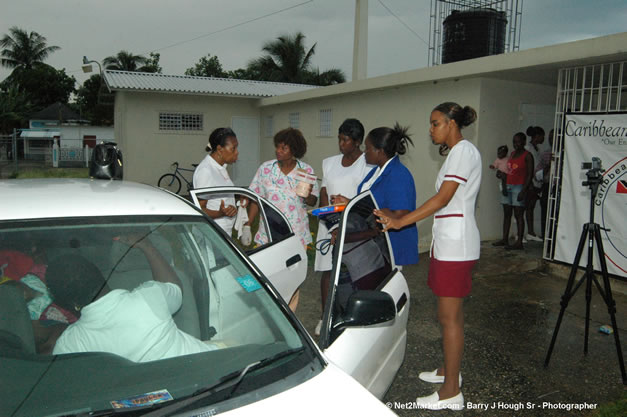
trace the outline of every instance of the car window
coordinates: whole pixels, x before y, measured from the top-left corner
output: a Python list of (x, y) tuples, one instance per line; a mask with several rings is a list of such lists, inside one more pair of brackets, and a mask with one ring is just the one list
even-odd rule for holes
[[(259, 208), (257, 216), (251, 220), (251, 226), (252, 240), (250, 244), (244, 244), (240, 239), (241, 233), (240, 229), (245, 222), (239, 219), (245, 213), (239, 213), (231, 218), (231, 223), (225, 222), (225, 218), (221, 218), (216, 222), (220, 225), (225, 223), (229, 224), (229, 228), (232, 227), (230, 235), (241, 248), (248, 251), (252, 251), (283, 240), (293, 235), (293, 231), (287, 220), (276, 207), (266, 200), (261, 198), (250, 190), (243, 192), (225, 193), (218, 187), (214, 187), (214, 191), (207, 192), (203, 189), (195, 191), (199, 200), (208, 200), (207, 207), (214, 209), (218, 207), (220, 200), (233, 202), (238, 207), (239, 201), (246, 200), (250, 201)], [(269, 234), (265, 229), (269, 229)]]
[(375, 207), (372, 198), (368, 196), (362, 199), (355, 204), (344, 218), (345, 230), (343, 244), (341, 248), (339, 279), (337, 285), (336, 299), (339, 308), (343, 309), (351, 294), (359, 290), (375, 290), (380, 288), (392, 271), (389, 246), (384, 234), (375, 219), (373, 212)]
[(271, 236), (271, 241), (276, 242), (285, 239), (293, 234), (291, 229), (288, 223), (285, 219), (279, 212), (277, 208), (265, 202), (262, 203), (262, 204)]
[(247, 263), (216, 230), (215, 225), (200, 217), (156, 217), (152, 216), (23, 222), (0, 226), (0, 380), (12, 382), (0, 395), (0, 415), (60, 415), (85, 410), (105, 410), (128, 402), (137, 395), (143, 396), (140, 402), (159, 397), (175, 399), (190, 395), (202, 387), (209, 386), (255, 362), (286, 352), (305, 350), (306, 354), (287, 358), (274, 371), (252, 372), (249, 384), (243, 384), (242, 393), (285, 378), (287, 374), (303, 367), (315, 357), (308, 343)]

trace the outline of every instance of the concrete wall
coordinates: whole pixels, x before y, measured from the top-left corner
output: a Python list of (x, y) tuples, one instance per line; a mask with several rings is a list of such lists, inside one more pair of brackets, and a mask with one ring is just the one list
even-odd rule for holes
[[(338, 153), (337, 129), (345, 118), (355, 117), (361, 120), (367, 131), (380, 126), (391, 126), (397, 121), (402, 125), (409, 126), (414, 145), (401, 159), (414, 175), (417, 192), (417, 205), (421, 204), (433, 195), (436, 176), (444, 160), (438, 153), (438, 148), (432, 144), (428, 134), (430, 112), (437, 105), (448, 100), (475, 108), (478, 114), (478, 122), (463, 130), (464, 136), (478, 147), (482, 155), (483, 165), (483, 182), (478, 201), (477, 220), (483, 239), (496, 239), (502, 234), (502, 207), (499, 202), (497, 183), (493, 172), (488, 167), (496, 157), (496, 148), (503, 143), (511, 147), (511, 137), (518, 130), (521, 106), (525, 104), (555, 104), (556, 88), (542, 85), (483, 78), (424, 83), (365, 92), (315, 98), (261, 107), (262, 133), (261, 160), (274, 159), (274, 149), (271, 137), (265, 137), (264, 121), (266, 116), (273, 116), (274, 132), (288, 126), (289, 112), (300, 112), (300, 127), (308, 141), (308, 153), (303, 159), (312, 165), (316, 172), (321, 172), (322, 159)], [(333, 109), (332, 137), (319, 137), (319, 113), (321, 109)], [(420, 250), (426, 250), (429, 246), (431, 238), (432, 217), (419, 223)]]
[[(479, 111), (478, 147), (482, 155), (483, 167), (483, 182), (478, 200), (477, 219), (480, 229), (482, 240), (495, 239), (502, 236), (502, 224), (503, 212), (500, 200), (497, 180), (494, 172), (487, 167), (496, 159), (496, 151), (497, 147), (504, 144), (508, 145), (511, 153), (513, 149), (512, 140), (514, 134), (520, 130), (520, 122), (523, 104), (548, 105), (555, 105), (556, 93), (556, 87), (551, 86), (485, 78), (481, 82), (481, 105)], [(536, 212), (539, 217), (539, 202), (536, 208)], [(552, 128), (547, 126), (546, 133)], [(543, 233), (537, 227), (536, 232)], [(516, 227), (514, 221), (511, 227)]]
[[(467, 80), (424, 83), (359, 93), (332, 96), (261, 107), (262, 133), (261, 160), (273, 159), (274, 155), (272, 138), (266, 137), (263, 124), (266, 116), (273, 116), (274, 132), (288, 126), (288, 117), (290, 112), (300, 112), (300, 127), (308, 142), (308, 153), (303, 159), (312, 165), (316, 172), (321, 172), (321, 163), (324, 158), (338, 153), (337, 130), (342, 121), (350, 117), (358, 118), (364, 125), (366, 132), (380, 126), (392, 126), (397, 121), (404, 126), (409, 126), (414, 146), (400, 159), (413, 173), (417, 191), (417, 205), (421, 204), (433, 195), (435, 179), (444, 159), (438, 153), (438, 148), (432, 144), (428, 134), (430, 112), (437, 105), (445, 101), (454, 101), (480, 109), (480, 79), (467, 79)], [(319, 137), (319, 110), (329, 108), (333, 110), (332, 137)], [(421, 249), (426, 250), (429, 246), (431, 238), (432, 217), (419, 223), (419, 236)], [(470, 127), (464, 132), (469, 140), (475, 142), (479, 122)]]
[[(190, 168), (192, 163), (199, 163), (206, 154), (205, 149), (210, 132), (217, 127), (231, 126), (231, 117), (238, 116), (259, 117), (255, 99), (173, 94), (128, 92), (116, 92), (115, 109), (115, 136), (124, 155), (124, 179), (155, 185), (161, 175), (171, 170), (171, 162), (178, 161), (181, 167)], [(203, 131), (194, 132), (160, 131), (158, 124), (160, 112), (186, 112), (203, 114)], [(191, 181), (191, 173), (186, 177)]]

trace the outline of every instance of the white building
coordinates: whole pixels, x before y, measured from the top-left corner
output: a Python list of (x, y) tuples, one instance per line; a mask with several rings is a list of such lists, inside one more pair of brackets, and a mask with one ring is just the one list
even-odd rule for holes
[(61, 149), (82, 149), (86, 146), (92, 148), (100, 141), (114, 141), (114, 128), (110, 126), (91, 126), (87, 120), (82, 120), (79, 115), (63, 104), (58, 102), (32, 115), (29, 121), (29, 129), (22, 129), (20, 135), (24, 142), (24, 158), (29, 159), (44, 159), (52, 148), (53, 140), (57, 140)]
[[(216, 127), (232, 126), (240, 141), (240, 161), (234, 166), (233, 179), (237, 185), (247, 185), (260, 162), (274, 158), (273, 134), (289, 125), (301, 129), (308, 141), (308, 153), (303, 159), (320, 172), (322, 159), (338, 152), (337, 129), (345, 118), (354, 117), (361, 120), (367, 131), (378, 126), (391, 126), (397, 121), (402, 125), (409, 125), (415, 145), (401, 160), (414, 174), (419, 205), (433, 194), (436, 174), (443, 161), (428, 137), (428, 116), (435, 106), (448, 100), (475, 107), (479, 121), (463, 131), (466, 137), (478, 146), (483, 156), (484, 181), (478, 202), (477, 218), (482, 239), (494, 239), (501, 236), (502, 214), (496, 179), (488, 167), (495, 160), (497, 147), (505, 143), (511, 147), (513, 134), (532, 125), (542, 126), (547, 133), (554, 127), (559, 71), (569, 68), (600, 65), (627, 60), (627, 32), (603, 37), (469, 60), (318, 88), (296, 85), (111, 71), (105, 71), (105, 82), (115, 93), (115, 135), (125, 155), (125, 179), (154, 184), (174, 160), (186, 167), (203, 159), (209, 133)], [(419, 224), (421, 250), (428, 247), (431, 237), (431, 219)], [(622, 103), (622, 110), (627, 109), (627, 97)]]

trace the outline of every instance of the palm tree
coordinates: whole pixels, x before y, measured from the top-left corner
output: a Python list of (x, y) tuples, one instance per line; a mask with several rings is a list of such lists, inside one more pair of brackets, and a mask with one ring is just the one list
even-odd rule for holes
[(311, 59), (315, 53), (316, 43), (307, 51), (304, 44), (305, 35), (300, 31), (293, 35), (283, 35), (274, 40), (264, 43), (262, 49), (266, 54), (249, 62), (247, 70), (253, 74), (258, 74), (258, 78), (268, 81), (299, 83), (312, 83), (320, 85), (328, 84), (318, 84), (319, 80), (330, 83), (344, 82), (345, 78), (341, 70), (334, 69), (321, 73), (317, 70), (311, 71)]
[(126, 71), (145, 71), (145, 66), (149, 63), (149, 59), (141, 55), (135, 55), (130, 52), (121, 49), (116, 55), (107, 57), (103, 61), (104, 66), (106, 69)]
[(32, 69), (34, 65), (41, 63), (52, 53), (60, 49), (60, 46), (47, 46), (47, 39), (43, 36), (35, 32), (29, 32), (14, 26), (9, 29), (9, 34), (5, 34), (0, 41), (0, 47), (2, 47), (0, 63), (3, 66), (15, 69), (28, 70)]

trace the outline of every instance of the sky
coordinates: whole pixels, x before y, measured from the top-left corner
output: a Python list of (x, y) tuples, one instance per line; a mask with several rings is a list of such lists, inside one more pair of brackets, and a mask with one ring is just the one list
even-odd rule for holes
[[(88, 0), (0, 0), (0, 37), (14, 26), (46, 36), (49, 45), (60, 46), (45, 62), (59, 69), (63, 68), (77, 79), (77, 88), (89, 75), (81, 71), (82, 56), (99, 61), (124, 49), (138, 55), (159, 52), (164, 74), (182, 75), (205, 54), (217, 55), (225, 71), (245, 67), (248, 61), (259, 56), (264, 43), (281, 35), (302, 31), (305, 35), (307, 48), (316, 43), (316, 52), (312, 63), (322, 71), (331, 68), (342, 69), (349, 80), (352, 75), (352, 58), (355, 0)], [(430, 0), (369, 0), (368, 45), (368, 77), (405, 71), (428, 66)], [(523, 2), (520, 45), (521, 50), (627, 31), (627, 0), (517, 0)], [(0, 79), (4, 79), (11, 71), (3, 66), (0, 70)]]

